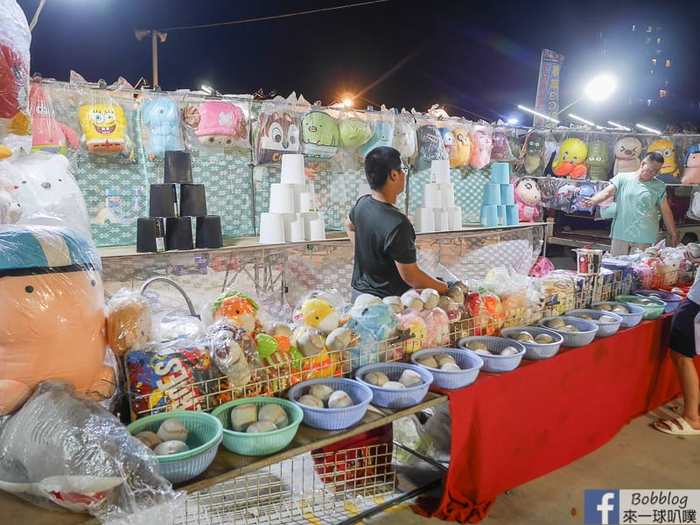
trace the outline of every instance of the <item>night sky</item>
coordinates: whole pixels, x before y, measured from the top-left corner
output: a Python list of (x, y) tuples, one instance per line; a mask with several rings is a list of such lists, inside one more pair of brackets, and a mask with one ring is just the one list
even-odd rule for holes
[[(636, 21), (656, 20), (675, 38), (681, 50), (673, 60), (679, 74), (679, 104), (693, 98), (700, 102), (700, 11), (697, 0), (660, 3), (622, 0), (573, 2), (563, 1), (419, 2), (393, 0), (388, 3), (293, 18), (210, 29), (170, 32), (166, 43), (159, 47), (161, 84), (164, 89), (197, 88), (204, 82), (225, 93), (249, 93), (259, 89), (302, 93), (310, 101), (334, 102), (344, 91), (357, 92), (387, 75), (364, 95), (367, 103), (424, 110), (433, 103), (445, 104), (448, 112), (474, 118), (477, 114), (491, 120), (512, 114), (517, 103), (534, 104), (540, 50), (545, 46), (566, 55), (562, 86), (563, 105), (579, 97), (582, 80), (600, 69), (598, 33)], [(120, 75), (134, 83), (142, 76), (151, 78), (150, 41), (138, 42), (132, 33), (135, 28), (163, 28), (277, 14), (350, 3), (357, 0), (234, 1), (180, 0), (49, 0), (32, 38), (32, 71), (64, 81), (72, 68), (90, 80), (102, 78), (110, 82)], [(595, 118), (622, 118), (620, 107), (613, 99), (604, 107), (577, 106), (577, 112)], [(19, 0), (30, 19), (39, 0)], [(623, 84), (635, 81), (624, 77)]]

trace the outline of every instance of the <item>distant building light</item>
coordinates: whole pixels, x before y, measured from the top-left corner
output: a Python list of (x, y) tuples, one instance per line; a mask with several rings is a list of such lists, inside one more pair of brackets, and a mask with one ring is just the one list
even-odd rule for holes
[(657, 55), (659, 55), (663, 52), (662, 51), (661, 49), (657, 49), (656, 52)]
[(654, 101), (652, 100), (654, 99), (647, 99), (647, 106), (652, 106)]
[(667, 68), (671, 68), (672, 66), (672, 62), (670, 58), (667, 58), (665, 62), (665, 67)]
[(646, 46), (647, 45), (651, 44), (651, 37), (646, 37), (645, 42)]
[(653, 30), (652, 26), (647, 26), (647, 28), (646, 32), (650, 33), (654, 31)]
[(652, 59), (651, 57), (651, 61), (652, 65), (656, 66), (657, 62), (657, 60), (654, 56)]
[(658, 44), (656, 45), (660, 45), (662, 43), (662, 39), (661, 37), (657, 37), (656, 43)]
[(666, 87), (668, 87), (670, 83), (669, 80), (665, 80), (664, 84), (665, 84)]
[(660, 89), (659, 92), (659, 98), (666, 98), (668, 95), (668, 93), (666, 89)]
[(650, 75), (651, 75), (653, 76), (655, 71), (653, 70), (655, 69), (651, 69), (650, 71)]
[(632, 27), (632, 31), (635, 32), (637, 31), (637, 27), (636, 24), (633, 24)]

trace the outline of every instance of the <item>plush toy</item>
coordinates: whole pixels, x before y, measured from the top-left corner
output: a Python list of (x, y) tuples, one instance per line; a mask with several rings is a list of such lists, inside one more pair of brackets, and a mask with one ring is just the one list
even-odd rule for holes
[(677, 162), (675, 152), (674, 145), (672, 141), (668, 139), (657, 139), (648, 146), (647, 151), (648, 153), (655, 152), (661, 153), (664, 158), (664, 162), (659, 172), (660, 178), (665, 182), (672, 183), (677, 182), (680, 172)]
[(198, 108), (199, 122), (194, 134), (202, 145), (228, 148), (229, 147), (238, 147), (244, 149), (248, 147), (248, 129), (244, 112), (239, 105), (222, 101), (207, 100), (201, 103)]
[(544, 168), (543, 156), (544, 148), (544, 138), (541, 133), (531, 132), (526, 136), (521, 155), (522, 160), (523, 158), (525, 172), (529, 175), (533, 175), (537, 172), (541, 172)]
[(145, 149), (150, 159), (164, 156), (165, 151), (180, 151), (184, 149), (180, 127), (180, 114), (176, 103), (170, 98), (166, 96), (158, 96), (147, 101), (144, 105), (141, 112), (143, 124), (147, 131), (147, 138), (144, 142)]
[(257, 161), (261, 164), (281, 161), (281, 156), (286, 153), (300, 153), (300, 120), (296, 114), (287, 112), (274, 112), (270, 113), (261, 113), (258, 120), (259, 126), (256, 138), (256, 149)]
[(447, 315), (450, 322), (458, 321), (462, 318), (463, 312), (463, 297), (461, 302), (456, 301), (447, 296), (440, 296), (439, 306)]
[(399, 325), (399, 329), (407, 333), (412, 338), (402, 345), (406, 352), (410, 354), (424, 348), (424, 343), (427, 337), (427, 328), (426, 323), (419, 313), (411, 310), (408, 310), (397, 316)]
[(124, 110), (119, 104), (110, 101), (105, 103), (87, 104), (79, 106), (79, 120), (83, 134), (82, 138), (89, 152), (98, 156), (128, 155), (131, 149), (131, 144), (127, 130), (127, 121)]
[(311, 111), (304, 116), (302, 120), (302, 141), (303, 153), (310, 157), (324, 159), (331, 159), (337, 152), (340, 137), (338, 125), (336, 120), (327, 113), (320, 111)]
[(552, 170), (555, 176), (568, 177), (575, 179), (582, 179), (586, 177), (587, 169), (585, 163), (588, 153), (588, 148), (585, 142), (577, 138), (568, 138), (562, 142), (560, 149), (552, 164)]
[(440, 132), (436, 126), (432, 125), (424, 125), (419, 127), (417, 131), (418, 153), (417, 168), (420, 170), (430, 168), (432, 160), (443, 160), (449, 158)]
[(453, 137), (452, 145), (449, 150), (450, 167), (454, 168), (465, 167), (469, 165), (471, 156), (472, 146), (468, 130), (463, 127), (456, 127), (451, 131), (452, 139)]
[(340, 120), (339, 127), (339, 131), (340, 143), (342, 147), (348, 150), (355, 150), (369, 141), (372, 136), (372, 130), (368, 122), (359, 118), (353, 117)]
[(30, 104), (32, 119), (32, 151), (45, 151), (49, 153), (59, 153), (65, 155), (68, 148), (78, 149), (80, 142), (78, 134), (72, 129), (54, 118), (53, 110), (39, 82), (35, 82), (31, 84), (30, 95)]
[(496, 161), (512, 161), (514, 158), (508, 138), (506, 129), (495, 129), (493, 136), (493, 141), (491, 155), (491, 160)]
[(442, 128), (438, 128), (440, 132), (448, 157), (449, 158), (453, 147), (455, 138), (450, 128), (444, 127), (440, 127)]
[(99, 257), (86, 238), (69, 229), (53, 227), (29, 227), (11, 226), (0, 229), (0, 317), (0, 415), (11, 413), (23, 403), (37, 384), (49, 378), (65, 381), (75, 386), (78, 391), (97, 399), (110, 397), (114, 389), (115, 378), (111, 368), (104, 366), (106, 344), (104, 302)]
[(363, 157), (365, 156), (376, 147), (389, 147), (393, 144), (394, 128), (394, 122), (387, 120), (378, 120), (373, 123), (372, 130), (372, 136), (368, 142), (361, 146), (360, 151)]
[(244, 330), (252, 335), (259, 331), (261, 326), (257, 316), (259, 308), (257, 303), (250, 296), (238, 291), (229, 291), (221, 294), (217, 297), (211, 307), (212, 314), (214, 320), (225, 318), (229, 319), (234, 325)]
[(520, 222), (535, 222), (539, 220), (540, 216), (541, 201), (542, 195), (538, 184), (536, 180), (531, 178), (523, 178), (518, 180), (515, 187), (515, 201), (517, 205)]
[(606, 141), (599, 139), (593, 139), (589, 144), (588, 159), (589, 175), (592, 180), (607, 180), (609, 173), (609, 165), (608, 144)]
[(349, 352), (353, 369), (382, 360), (385, 356), (380, 355), (378, 344), (395, 336), (398, 324), (392, 308), (388, 305), (381, 302), (377, 304), (371, 304), (360, 310), (353, 310), (353, 315), (347, 326), (358, 339), (358, 344), (350, 348)]
[(427, 330), (426, 337), (423, 343), (423, 348), (433, 348), (447, 346), (450, 342), (450, 321), (447, 313), (440, 308), (437, 307), (430, 310), (426, 310), (422, 314)]
[(116, 357), (121, 358), (130, 350), (144, 347), (151, 338), (151, 330), (152, 324), (150, 306), (141, 294), (125, 289), (121, 289), (109, 301), (106, 306), (107, 314), (107, 338), (109, 345)]
[(14, 195), (16, 191), (19, 187), (0, 171), (0, 225), (16, 223), (20, 218), (22, 213), (22, 209), (20, 203), (15, 200)]
[(394, 133), (393, 147), (397, 149), (400, 153), (402, 158), (406, 161), (413, 159), (417, 151), (417, 138), (415, 125), (415, 121), (412, 117), (410, 121), (399, 118), (396, 123)]
[(86, 205), (81, 192), (69, 169), (70, 164), (67, 158), (62, 155), (38, 152), (10, 159), (0, 167), (0, 174), (4, 173), (17, 189), (13, 194), (14, 199), (21, 207), (22, 213), (18, 223), (27, 224), (65, 226), (89, 235), (90, 231), (89, 219)]
[(597, 193), (597, 187), (595, 183), (583, 182), (578, 185), (576, 193), (571, 206), (571, 211), (580, 213), (593, 214), (594, 208), (585, 206), (585, 201)]
[(471, 145), (470, 167), (477, 169), (482, 169), (490, 162), (491, 156), (492, 143), (491, 128), (487, 126), (475, 125), (470, 133)]
[(634, 172), (639, 169), (641, 162), (640, 158), (643, 147), (641, 141), (635, 137), (630, 136), (619, 139), (616, 143), (615, 148), (614, 176), (620, 173)]
[(700, 144), (695, 144), (688, 147), (685, 159), (685, 168), (683, 174), (683, 184), (700, 184)]

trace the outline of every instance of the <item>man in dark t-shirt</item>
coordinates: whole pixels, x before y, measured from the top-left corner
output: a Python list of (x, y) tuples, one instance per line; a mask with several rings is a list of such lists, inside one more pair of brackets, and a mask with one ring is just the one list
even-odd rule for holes
[(410, 289), (434, 288), (440, 293), (446, 293), (448, 285), (429, 276), (418, 267), (415, 242), (416, 234), (410, 221), (395, 205), (397, 198), (405, 189), (405, 174), (398, 151), (390, 147), (378, 147), (369, 152), (365, 159), (365, 172), (372, 194), (362, 196), (350, 212), (346, 227), (354, 247), (354, 267), (352, 279), (352, 286), (355, 293), (368, 293), (381, 298), (402, 294)]

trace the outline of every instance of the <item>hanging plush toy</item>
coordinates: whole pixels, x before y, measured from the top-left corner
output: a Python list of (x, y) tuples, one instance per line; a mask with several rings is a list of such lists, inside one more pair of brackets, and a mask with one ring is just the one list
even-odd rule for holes
[(515, 200), (518, 207), (519, 217), (520, 222), (536, 222), (540, 217), (540, 212), (542, 195), (536, 180), (531, 178), (524, 178), (519, 179), (515, 187)]
[(450, 167), (454, 168), (465, 167), (469, 165), (472, 147), (469, 132), (465, 127), (456, 127), (451, 131), (452, 139), (453, 137), (452, 145), (449, 151)]
[(259, 331), (261, 327), (260, 321), (258, 319), (258, 312), (259, 308), (257, 302), (247, 295), (238, 291), (228, 291), (219, 295), (211, 306), (212, 316), (214, 320), (225, 318), (230, 320), (235, 326), (240, 328), (252, 335)]
[(365, 120), (355, 117), (340, 119), (339, 128), (340, 144), (344, 149), (352, 151), (367, 143), (372, 136), (372, 131), (369, 123)]
[(592, 215), (595, 210), (591, 207), (585, 205), (586, 201), (598, 192), (596, 184), (588, 182), (584, 182), (579, 184), (571, 207), (571, 211)]
[(502, 128), (494, 130), (491, 156), (491, 160), (496, 161), (512, 161), (514, 157), (510, 145), (507, 134), (507, 130)]
[(417, 138), (415, 125), (415, 121), (412, 116), (410, 121), (398, 117), (394, 131), (394, 136), (393, 147), (399, 151), (403, 160), (406, 161), (410, 161), (416, 155), (417, 149)]
[(676, 182), (680, 174), (679, 168), (677, 164), (674, 146), (672, 141), (668, 139), (658, 139), (650, 144), (647, 150), (648, 153), (655, 152), (661, 153), (664, 158), (664, 162), (659, 172), (660, 176), (659, 178), (665, 182), (670, 183)]
[(544, 137), (539, 133), (535, 132), (531, 132), (526, 136), (521, 156), (523, 159), (525, 172), (529, 175), (535, 174), (537, 171), (541, 172), (544, 168), (542, 155), (544, 150)]
[(389, 120), (380, 120), (373, 123), (372, 130), (372, 138), (360, 148), (360, 152), (363, 157), (367, 155), (374, 148), (383, 146), (385, 147), (389, 147), (393, 144), (394, 128), (394, 122)]
[(700, 144), (696, 144), (689, 146), (689, 147), (686, 153), (685, 163), (685, 167), (682, 180), (683, 184), (700, 184)]
[(589, 173), (591, 180), (608, 180), (609, 166), (608, 143), (606, 141), (599, 139), (594, 139), (589, 144), (588, 159)]
[(573, 179), (584, 179), (587, 173), (587, 169), (585, 163), (588, 152), (588, 147), (581, 139), (575, 138), (568, 138), (562, 142), (560, 149), (552, 164), (552, 170), (554, 175), (562, 177), (569, 177)]
[(105, 103), (89, 104), (81, 105), (79, 109), (79, 119), (83, 135), (83, 140), (89, 152), (100, 156), (126, 155), (132, 150), (127, 130), (127, 122), (124, 110), (119, 104), (110, 101)]
[(202, 145), (229, 148), (227, 147), (236, 147), (244, 149), (248, 146), (248, 131), (245, 114), (240, 106), (228, 102), (208, 100), (200, 104), (198, 108), (199, 122), (194, 134)]
[(53, 109), (44, 92), (40, 83), (33, 82), (30, 89), (30, 105), (32, 117), (32, 151), (45, 151), (49, 153), (59, 153), (65, 155), (68, 148), (78, 149), (80, 141), (78, 134), (68, 126), (55, 120)]
[(339, 141), (339, 131), (337, 121), (327, 113), (320, 111), (311, 111), (305, 115), (302, 121), (302, 137), (303, 153), (310, 157), (324, 159), (331, 159), (337, 152)]
[(446, 127), (438, 128), (440, 132), (448, 157), (449, 158), (451, 154), (454, 144), (455, 139), (451, 129)]
[(142, 122), (147, 132), (144, 145), (149, 158), (163, 157), (166, 151), (180, 151), (184, 149), (180, 127), (180, 114), (176, 103), (167, 96), (161, 96), (147, 100), (142, 109)]
[(477, 169), (482, 169), (490, 162), (492, 145), (491, 127), (478, 125), (474, 126), (470, 134), (471, 142), (471, 148), (470, 167)]
[(640, 158), (643, 147), (641, 141), (635, 137), (630, 136), (619, 139), (616, 143), (615, 148), (614, 176), (620, 173), (634, 172), (639, 169), (641, 162)]
[(436, 126), (432, 125), (425, 125), (419, 127), (417, 131), (418, 148), (418, 152), (417, 170), (429, 169), (433, 160), (443, 160), (449, 158), (440, 132)]
[(293, 113), (275, 111), (270, 113), (261, 113), (258, 120), (259, 124), (256, 140), (256, 157), (259, 164), (276, 163), (281, 161), (281, 156), (286, 153), (300, 153), (300, 121), (297, 115)]

